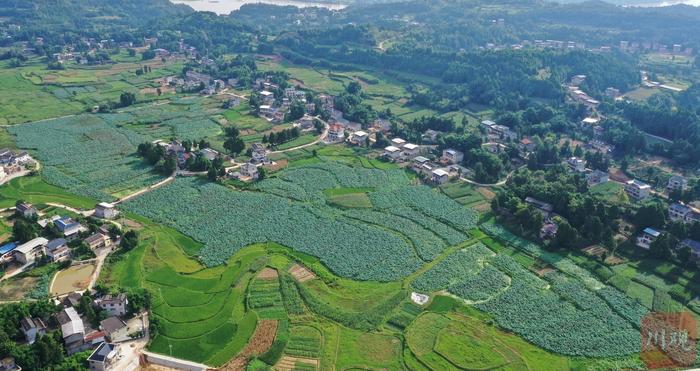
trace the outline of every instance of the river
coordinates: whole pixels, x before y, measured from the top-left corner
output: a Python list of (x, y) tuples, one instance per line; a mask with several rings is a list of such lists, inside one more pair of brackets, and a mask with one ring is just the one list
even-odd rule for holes
[(214, 12), (218, 14), (228, 14), (232, 11), (239, 9), (244, 4), (262, 3), (278, 5), (292, 5), (300, 7), (310, 7), (312, 6), (323, 7), (331, 9), (341, 9), (345, 7), (345, 5), (335, 3), (313, 2), (308, 2), (289, 0), (171, 0), (171, 2), (178, 4), (186, 4), (198, 11), (207, 11)]

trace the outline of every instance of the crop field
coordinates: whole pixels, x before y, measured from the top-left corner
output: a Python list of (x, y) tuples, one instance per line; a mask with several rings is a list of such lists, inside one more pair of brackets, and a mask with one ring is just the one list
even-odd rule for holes
[(213, 112), (194, 100), (191, 105), (173, 104), (131, 109), (123, 113), (94, 115), (86, 114), (37, 122), (11, 127), (9, 131), (16, 139), (18, 147), (32, 151), (43, 165), (42, 176), (47, 182), (81, 195), (85, 195), (94, 199), (110, 201), (116, 196), (159, 182), (163, 177), (153, 173), (151, 168), (134, 155), (138, 144), (157, 139), (167, 139), (173, 136), (185, 139), (200, 139), (215, 136), (220, 132), (219, 126), (206, 117)]
[[(324, 161), (297, 167), (291, 167), (256, 185), (256, 191), (233, 192), (221, 186), (188, 179), (179, 179), (166, 186), (127, 202), (124, 206), (129, 210), (167, 224), (204, 243), (205, 247), (200, 252), (201, 260), (210, 266), (220, 264), (242, 247), (258, 242), (273, 241), (302, 252), (316, 256), (336, 274), (346, 277), (369, 280), (389, 281), (404, 277), (417, 269), (423, 261), (430, 261), (451, 243), (464, 241), (467, 231), (476, 225), (476, 214), (428, 187), (411, 185), (403, 171), (349, 166), (334, 161)], [(327, 205), (324, 191), (335, 188), (371, 188), (376, 190), (368, 194), (374, 209), (340, 209)], [(414, 222), (410, 218), (391, 214), (398, 207), (419, 220)]]
[[(496, 254), (480, 242), (449, 255), (418, 277), (412, 284), (416, 289), (426, 292), (445, 290), (464, 299), (479, 309), (491, 315), (501, 327), (513, 331), (534, 344), (556, 353), (577, 356), (612, 357), (633, 354), (638, 351), (639, 331), (639, 320), (646, 309), (641, 305), (615, 289), (598, 281), (563, 257), (555, 262), (554, 256), (548, 255), (537, 246), (523, 241), (496, 226), (485, 225), (487, 232), (550, 263), (560, 271), (546, 274), (544, 281), (507, 255)], [(568, 330), (561, 331), (562, 326)]]

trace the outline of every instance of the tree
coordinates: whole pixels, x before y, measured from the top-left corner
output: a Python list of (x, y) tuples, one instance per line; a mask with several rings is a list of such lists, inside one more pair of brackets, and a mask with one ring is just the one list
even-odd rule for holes
[(132, 57), (134, 57), (136, 54), (136, 50), (132, 48), (129, 48), (127, 51), (129, 56)]
[(235, 156), (239, 154), (245, 149), (245, 145), (244, 141), (240, 138), (236, 136), (237, 137), (232, 137), (227, 139), (224, 143), (224, 148), (228, 151), (230, 155)]
[(136, 97), (134, 93), (128, 92), (123, 92), (120, 96), (120, 106), (123, 107), (127, 107), (134, 104), (136, 101)]
[(290, 109), (289, 113), (288, 111), (286, 118), (286, 121), (292, 121), (297, 120), (304, 116), (305, 112), (305, 106), (303, 102), (296, 100), (291, 104)]
[(207, 172), (207, 177), (210, 181), (215, 182), (217, 180), (219, 172), (216, 168), (212, 166)]
[(663, 232), (658, 238), (651, 243), (649, 251), (649, 256), (662, 259), (668, 259), (671, 255), (672, 249), (678, 244), (678, 240), (673, 236), (667, 232)]
[(128, 230), (122, 237), (122, 239), (120, 243), (120, 248), (124, 250), (125, 251), (129, 251), (136, 247), (138, 244), (138, 233), (134, 230)]
[(142, 60), (149, 60), (154, 59), (156, 55), (154, 50), (147, 50), (142, 53)]
[(20, 219), (18, 218), (13, 225), (13, 229), (12, 233), (14, 241), (26, 242), (38, 236), (37, 226), (33, 223), (24, 219)]
[(579, 238), (578, 233), (567, 221), (563, 220), (559, 220), (557, 233), (551, 242), (551, 246), (555, 248), (574, 248), (577, 244)]
[(666, 221), (666, 211), (662, 204), (658, 202), (651, 202), (640, 207), (634, 217), (635, 225), (639, 228), (653, 227), (654, 228), (660, 229), (664, 228)]
[(362, 90), (362, 86), (356, 81), (351, 81), (346, 88), (346, 91), (350, 94), (354, 95), (358, 95), (361, 91)]

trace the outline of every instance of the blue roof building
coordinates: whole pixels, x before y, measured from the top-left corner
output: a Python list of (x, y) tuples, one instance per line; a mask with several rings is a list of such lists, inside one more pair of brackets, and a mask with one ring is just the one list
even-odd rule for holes
[(0, 246), (0, 255), (3, 255), (13, 251), (18, 245), (18, 242), (10, 242), (12, 243), (8, 243), (2, 246)]

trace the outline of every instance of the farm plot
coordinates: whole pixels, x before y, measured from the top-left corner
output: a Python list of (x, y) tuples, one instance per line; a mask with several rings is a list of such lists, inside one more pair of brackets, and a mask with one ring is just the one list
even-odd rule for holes
[(136, 147), (141, 143), (158, 139), (167, 139), (174, 136), (184, 139), (200, 139), (217, 135), (220, 131), (219, 126), (206, 117), (210, 111), (188, 106), (171, 104), (140, 108), (134, 108), (122, 113), (93, 115), (87, 114), (32, 123), (10, 128), (10, 133), (16, 136), (18, 148), (33, 150), (41, 163), (45, 166), (42, 175), (47, 182), (69, 190), (74, 193), (88, 196), (96, 199), (109, 201), (118, 195), (159, 182), (163, 177), (152, 172), (152, 168), (135, 156)]
[[(316, 256), (335, 273), (344, 277), (366, 280), (390, 281), (404, 277), (417, 269), (423, 260), (431, 260), (448, 246), (466, 240), (466, 231), (476, 223), (476, 214), (428, 187), (412, 186), (404, 171), (394, 169), (382, 170), (374, 168), (354, 167), (331, 161), (320, 161), (283, 171), (255, 185), (256, 192), (234, 192), (221, 186), (190, 179), (181, 179), (125, 203), (125, 208), (173, 227), (206, 245), (200, 252), (201, 261), (210, 266), (221, 264), (240, 248), (258, 242), (273, 241), (305, 253)], [(325, 194), (350, 188), (366, 190), (370, 199), (378, 197), (385, 206), (381, 208), (341, 209), (327, 205)], [(392, 215), (388, 202), (397, 209), (404, 208), (409, 217)], [(396, 195), (388, 200), (376, 194)]]
[[(574, 356), (605, 357), (629, 355), (638, 351), (639, 331), (639, 321), (643, 308), (611, 287), (590, 285), (586, 278), (564, 264), (565, 270), (546, 273), (544, 281), (525, 268), (508, 255), (497, 255), (482, 244), (477, 244), (451, 254), (416, 279), (412, 284), (416, 289), (430, 292), (446, 289), (450, 292), (472, 302), (475, 307), (492, 315), (501, 327), (519, 334), (527, 340), (543, 348), (557, 353)], [(449, 360), (452, 364), (458, 361)]]
[(283, 300), (280, 288), (278, 277), (268, 279), (258, 276), (258, 278), (254, 279), (248, 287), (247, 302), (249, 308), (257, 312), (260, 318), (269, 319), (282, 319), (286, 318), (286, 313), (283, 304)]

